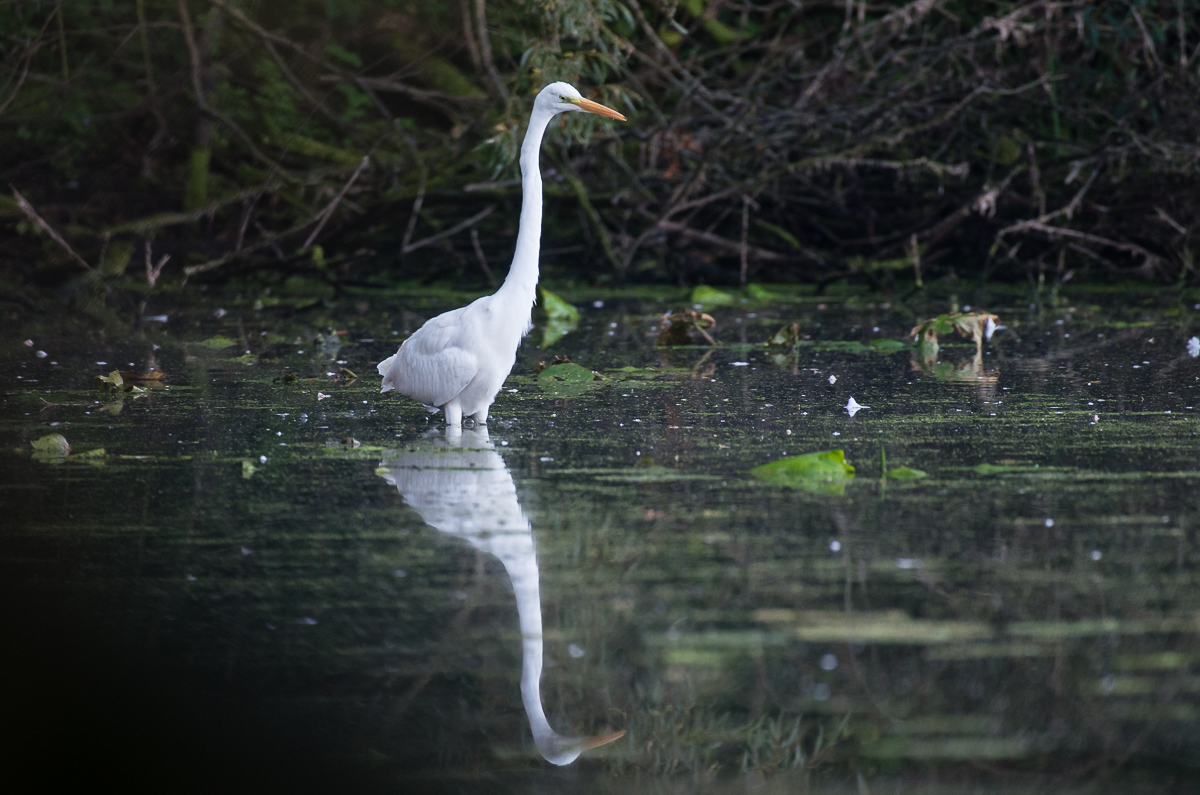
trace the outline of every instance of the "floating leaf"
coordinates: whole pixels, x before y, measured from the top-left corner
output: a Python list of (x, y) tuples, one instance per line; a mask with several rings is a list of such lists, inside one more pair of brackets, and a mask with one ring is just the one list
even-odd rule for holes
[(694, 305), (698, 304), (702, 307), (731, 305), (735, 302), (736, 298), (731, 294), (706, 285), (698, 285), (693, 290), (691, 294), (691, 303)]
[(887, 471), (885, 477), (900, 480), (914, 480), (927, 477), (927, 473), (921, 470), (903, 466), (893, 468)]
[(910, 345), (904, 342), (890, 339), (875, 340), (871, 342), (868, 347), (875, 352), (883, 354), (890, 354), (910, 349)]
[(843, 450), (838, 449), (822, 452), (817, 452), (788, 457), (753, 468), (750, 472), (754, 476), (773, 484), (830, 493), (842, 493), (847, 480), (854, 477), (855, 468), (845, 462)]
[(793, 324), (783, 326), (767, 341), (766, 345), (771, 346), (794, 346), (799, 342), (800, 338), (799, 323), (791, 323)]
[(32, 448), (39, 454), (65, 457), (70, 454), (70, 446), (67, 440), (61, 434), (55, 433), (40, 438), (31, 442)]
[(690, 310), (680, 310), (675, 312), (664, 315), (661, 321), (661, 330), (657, 339), (656, 344), (660, 346), (674, 346), (695, 344), (692, 334), (693, 331), (699, 334), (708, 345), (716, 345), (714, 340), (707, 330), (715, 327), (715, 320), (711, 315)]
[(103, 391), (124, 391), (125, 387), (124, 378), (120, 372), (114, 370), (107, 376), (96, 376), (100, 382), (99, 388)]
[(561, 321), (571, 324), (578, 323), (580, 319), (580, 313), (575, 307), (558, 296), (542, 288), (538, 288), (542, 299), (543, 308), (548, 318), (552, 320)]
[(235, 341), (222, 335), (218, 335), (195, 344), (214, 349), (223, 349), (236, 345)]
[(601, 376), (577, 364), (568, 361), (554, 364), (542, 370), (537, 376), (537, 383), (544, 392), (560, 397), (571, 397), (580, 395), (600, 384), (604, 380)]
[(241, 462), (242, 472), (242, 477), (247, 480), (251, 478), (256, 470), (256, 468), (251, 460), (247, 459), (243, 459)]
[(1013, 474), (1027, 472), (1036, 471), (1040, 468), (1035, 465), (1027, 465), (1023, 466), (1011, 465), (999, 465), (986, 463), (982, 463), (971, 470), (980, 475), (992, 475)]
[(923, 343), (931, 343), (936, 346), (939, 336), (956, 331), (962, 336), (973, 339), (977, 347), (981, 346), (985, 336), (990, 337), (988, 330), (989, 324), (994, 331), (998, 316), (983, 311), (966, 313), (958, 312), (940, 315), (917, 324), (909, 333)]

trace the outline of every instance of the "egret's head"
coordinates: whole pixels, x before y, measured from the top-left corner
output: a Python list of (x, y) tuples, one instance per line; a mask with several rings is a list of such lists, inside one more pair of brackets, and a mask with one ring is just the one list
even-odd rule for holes
[(535, 100), (535, 108), (540, 108), (548, 110), (556, 114), (564, 112), (584, 112), (596, 114), (622, 121), (626, 120), (623, 115), (612, 109), (583, 97), (577, 89), (565, 82), (555, 82), (543, 88)]

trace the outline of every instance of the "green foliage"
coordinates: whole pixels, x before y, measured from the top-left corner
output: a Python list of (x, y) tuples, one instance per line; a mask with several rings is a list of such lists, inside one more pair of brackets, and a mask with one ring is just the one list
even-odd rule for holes
[[(70, 221), (72, 245), (93, 262), (113, 227), (162, 240), (189, 276), (246, 261), (296, 268), (302, 242), (368, 153), (370, 159), (322, 226), (330, 269), (354, 282), (351, 251), (397, 252), (417, 193), (423, 202), (412, 233), (435, 234), (480, 211), (464, 187), (497, 182), (508, 203), (531, 98), (548, 81), (564, 80), (631, 117), (621, 126), (589, 114), (565, 114), (547, 138), (547, 233), (587, 252), (571, 264), (588, 281), (656, 280), (684, 285), (735, 283), (745, 254), (751, 277), (767, 281), (847, 278), (890, 290), (943, 273), (1023, 274), (1026, 261), (1059, 263), (1060, 280), (1081, 269), (1130, 267), (1174, 282), (1193, 278), (1197, 206), (1193, 187), (1199, 169), (1200, 5), (1100, 3), (1069, 12), (1013, 3), (930, 5), (899, 2), (848, 6), (696, 0), (668, 4), (611, 0), (496, 0), (485, 4), (486, 24), (460, 14), (475, 3), (332, 0), (305, 5), (154, 1), (65, 5), (61, 38), (53, 4), (19, 0), (0, 6), (0, 164), (57, 229)], [(376, 254), (372, 277), (442, 268), (438, 246), (413, 255)], [(509, 207), (476, 226), (484, 253), (508, 246), (513, 215)], [(23, 237), (2, 267), (28, 271), (46, 256), (47, 238)], [(478, 258), (465, 232), (445, 240), (460, 261)], [(725, 300), (715, 292), (693, 303), (714, 307)]]

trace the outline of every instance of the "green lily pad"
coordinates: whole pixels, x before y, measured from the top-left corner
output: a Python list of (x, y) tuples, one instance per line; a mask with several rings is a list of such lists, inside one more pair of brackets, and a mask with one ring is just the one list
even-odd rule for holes
[(539, 288), (542, 300), (543, 309), (549, 319), (561, 321), (568, 323), (578, 323), (580, 316), (578, 309), (555, 294), (543, 288)]
[(61, 434), (55, 433), (40, 438), (31, 442), (31, 445), (35, 452), (45, 455), (59, 456), (64, 457), (70, 454), (70, 446), (67, 440)]
[(874, 351), (883, 354), (890, 354), (905, 350), (909, 350), (912, 346), (908, 343), (890, 339), (873, 340), (868, 347)]
[(983, 463), (970, 469), (980, 475), (994, 475), (1013, 474), (1029, 472), (1038, 470), (1039, 466), (1002, 465)]
[(845, 462), (843, 450), (837, 449), (823, 452), (817, 452), (788, 457), (753, 468), (749, 472), (756, 477), (773, 484), (828, 493), (843, 494), (845, 482), (854, 477), (855, 468)]
[(580, 313), (575, 307), (558, 296), (544, 289), (539, 288), (542, 300), (542, 305), (547, 317), (547, 322), (544, 328), (541, 348), (547, 348), (576, 328), (580, 319)]
[(564, 362), (550, 366), (537, 375), (537, 383), (544, 392), (557, 397), (572, 397), (580, 395), (592, 389), (602, 383), (604, 379), (599, 375), (577, 364), (570, 362)]
[(890, 469), (886, 472), (885, 477), (900, 480), (914, 480), (927, 477), (927, 473), (921, 470), (905, 466), (901, 466)]
[(691, 301), (693, 305), (699, 304), (704, 307), (732, 305), (736, 300), (736, 296), (706, 285), (698, 285), (693, 290), (691, 294)]

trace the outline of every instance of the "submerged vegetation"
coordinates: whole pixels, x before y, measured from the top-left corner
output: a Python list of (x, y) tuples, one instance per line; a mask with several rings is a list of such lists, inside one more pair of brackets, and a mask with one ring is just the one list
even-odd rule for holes
[(515, 157), (530, 96), (545, 82), (565, 78), (632, 119), (618, 131), (575, 116), (565, 119), (544, 153), (548, 195), (545, 267), (587, 285), (656, 282), (744, 285), (750, 280), (865, 281), (889, 292), (945, 277), (1028, 278), (1053, 290), (1078, 273), (1134, 272), (1171, 283), (1193, 279), (1200, 151), (1200, 6), (1195, 2), (944, 2), (845, 3), (622, 0), (264, 3), (200, 0), (83, 4), (18, 0), (0, 6), (0, 173), (7, 188), (0, 200), (2, 295), (35, 306), (50, 290), (90, 311), (142, 300), (146, 291), (217, 279), (267, 295), (329, 296), (339, 291), (387, 288), (406, 278), (494, 284), (507, 265), (519, 197)]

